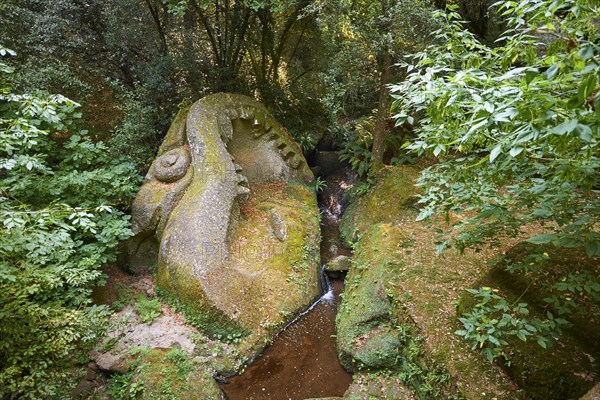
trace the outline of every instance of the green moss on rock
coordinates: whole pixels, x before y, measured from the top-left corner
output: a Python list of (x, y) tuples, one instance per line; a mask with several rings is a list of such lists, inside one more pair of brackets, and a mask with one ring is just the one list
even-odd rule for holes
[(356, 374), (353, 379), (353, 382), (344, 395), (344, 399), (349, 400), (382, 400), (386, 399), (405, 400), (414, 400), (418, 398), (413, 391), (406, 387), (399, 376), (392, 374), (370, 374), (364, 373), (362, 374)]
[(498, 366), (491, 364), (453, 333), (458, 327), (452, 304), (460, 295), (462, 288), (470, 286), (485, 270), (485, 252), (478, 254), (468, 252), (464, 255), (452, 250), (440, 256), (435, 249), (435, 228), (416, 221), (416, 211), (413, 207), (413, 197), (418, 191), (412, 184), (419, 171), (410, 167), (389, 167), (380, 181), (369, 193), (352, 203), (343, 219), (345, 240), (356, 240), (354, 261), (346, 280), (346, 287), (338, 319), (338, 340), (342, 357), (349, 361), (353, 343), (357, 344), (363, 333), (362, 328), (370, 320), (369, 330), (394, 329), (401, 344), (394, 354), (398, 361), (391, 367), (380, 369), (378, 373), (394, 375), (419, 398), (470, 399), (523, 399), (523, 394)]
[(225, 398), (217, 384), (209, 373), (203, 369), (185, 353), (177, 349), (153, 349), (142, 359), (136, 371), (133, 384), (141, 394), (139, 398), (146, 400), (185, 400), (192, 399), (215, 400), (224, 400)]
[(367, 245), (380, 240), (383, 233), (378, 225), (366, 232), (364, 236), (358, 244), (352, 266), (346, 278), (346, 285), (343, 301), (339, 309), (336, 320), (338, 352), (342, 363), (347, 369), (364, 368), (371, 369), (392, 368), (400, 361), (398, 356), (401, 345), (397, 334), (393, 329), (391, 320), (392, 304), (387, 294), (389, 286), (397, 272), (394, 264), (383, 258), (371, 258), (372, 250)]
[[(224, 93), (208, 96), (177, 115), (160, 149), (158, 158), (150, 169), (146, 181), (134, 203), (134, 227), (141, 240), (154, 233), (158, 239), (157, 280), (162, 292), (184, 311), (190, 322), (213, 336), (239, 339), (248, 332), (241, 347), (248, 357), (253, 357), (268, 343), (275, 330), (309, 305), (318, 294), (319, 257), (318, 252), (319, 227), (315, 193), (308, 187), (314, 179), (298, 145), (258, 101), (245, 96)], [(185, 156), (185, 164), (169, 164), (177, 154)], [(183, 177), (177, 181), (169, 183), (184, 173)]]
[(378, 182), (367, 195), (361, 197), (350, 203), (343, 216), (341, 224), (341, 234), (345, 242), (349, 245), (357, 239), (358, 235), (365, 232), (371, 226), (381, 222), (391, 223), (400, 219), (408, 213), (411, 213), (411, 206), (418, 191), (415, 182), (420, 173), (418, 168), (411, 166), (396, 166), (385, 169), (380, 177)]

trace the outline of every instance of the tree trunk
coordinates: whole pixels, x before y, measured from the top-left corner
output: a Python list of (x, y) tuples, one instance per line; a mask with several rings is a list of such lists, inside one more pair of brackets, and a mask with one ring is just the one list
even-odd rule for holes
[(386, 121), (388, 116), (390, 103), (389, 94), (389, 90), (387, 86), (390, 82), (392, 61), (392, 56), (386, 48), (383, 55), (382, 68), (380, 78), (379, 98), (375, 129), (373, 133), (372, 162), (371, 172), (376, 173), (383, 167), (383, 158), (385, 149), (384, 140), (384, 136), (386, 128)]

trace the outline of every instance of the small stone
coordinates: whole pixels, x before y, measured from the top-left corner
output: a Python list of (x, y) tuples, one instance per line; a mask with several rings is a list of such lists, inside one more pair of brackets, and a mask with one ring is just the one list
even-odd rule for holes
[(119, 357), (110, 353), (99, 353), (95, 352), (91, 355), (95, 358), (96, 363), (100, 370), (107, 371), (112, 371), (113, 366), (116, 364), (119, 359)]
[(97, 376), (97, 372), (92, 369), (88, 368), (86, 371), (84, 379), (90, 381), (91, 381), (95, 380)]
[(89, 381), (84, 379), (80, 381), (77, 385), (71, 392), (71, 398), (82, 398), (87, 396), (93, 392), (93, 391), (97, 386), (95, 382)]
[(274, 236), (280, 241), (285, 241), (287, 237), (287, 230), (286, 226), (285, 221), (283, 221), (281, 217), (276, 211), (272, 209), (270, 217), (270, 222), (273, 232)]

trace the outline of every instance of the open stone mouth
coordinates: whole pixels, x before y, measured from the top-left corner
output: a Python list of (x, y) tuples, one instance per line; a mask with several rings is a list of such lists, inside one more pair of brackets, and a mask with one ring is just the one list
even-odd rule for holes
[[(229, 108), (211, 117), (216, 119), (220, 139), (227, 149), (231, 163), (221, 163), (217, 164), (205, 159), (199, 169), (201, 173), (224, 181), (231, 180), (237, 182), (236, 193), (236, 200), (240, 203), (246, 202), (251, 194), (250, 184), (270, 180), (284, 180), (289, 173), (280, 170), (276, 171), (272, 165), (242, 165), (236, 161), (237, 155), (228, 150), (236, 134), (235, 125), (249, 126), (249, 137), (260, 143), (270, 146), (278, 153), (285, 164), (292, 170), (297, 170), (303, 165), (304, 158), (299, 149), (283, 137), (284, 133), (281, 127), (275, 127), (271, 118), (265, 116), (265, 110), (260, 107), (242, 106)], [(162, 152), (153, 163), (146, 178), (147, 184), (153, 182), (174, 185), (186, 177), (194, 162), (194, 155), (189, 153), (191, 145), (184, 143), (191, 138), (185, 137), (180, 146)], [(156, 213), (147, 226), (134, 226), (134, 231), (138, 233), (159, 230), (159, 234), (175, 204), (162, 205), (156, 209)], [(183, 187), (173, 187), (173, 191), (183, 192), (192, 180), (199, 178), (193, 176), (188, 178)], [(309, 182), (312, 178), (303, 173), (302, 180)], [(256, 170), (262, 170), (256, 177)]]

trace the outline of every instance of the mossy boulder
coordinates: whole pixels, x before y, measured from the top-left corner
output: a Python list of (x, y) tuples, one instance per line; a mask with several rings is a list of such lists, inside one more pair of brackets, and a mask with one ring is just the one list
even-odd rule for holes
[[(415, 383), (405, 382), (415, 393), (425, 388), (431, 376), (446, 377), (432, 380), (434, 388), (441, 381), (440, 393), (425, 393), (426, 398), (446, 398), (457, 395), (469, 399), (576, 399), (595, 384), (598, 375), (598, 351), (597, 306), (589, 293), (587, 302), (577, 303), (583, 312), (581, 317), (573, 316), (573, 328), (564, 330), (564, 335), (550, 350), (545, 350), (534, 341), (523, 343), (517, 339), (511, 341), (507, 350), (512, 364), (491, 363), (454, 332), (462, 328), (456, 316), (469, 309), (469, 296), (465, 296), (465, 289), (483, 286), (496, 287), (512, 302), (518, 300), (532, 304), (531, 317), (542, 316), (549, 310), (557, 317), (560, 313), (543, 299), (560, 295), (551, 284), (571, 274), (598, 276), (600, 263), (574, 250), (542, 249), (539, 253), (547, 253), (542, 269), (535, 273), (510, 274), (506, 272), (507, 260), (514, 263), (532, 250), (517, 244), (525, 238), (509, 238), (497, 248), (482, 248), (478, 251), (449, 249), (438, 255), (435, 247), (436, 229), (452, 230), (444, 221), (417, 222), (415, 209), (406, 185), (392, 183), (402, 182), (403, 170), (394, 166), (388, 169), (378, 185), (349, 207), (350, 212), (343, 219), (347, 239), (356, 241), (356, 255), (348, 277), (344, 303), (353, 305), (348, 311), (356, 310), (359, 315), (367, 308), (358, 304), (370, 304), (352, 297), (364, 297), (353, 286), (352, 276), (360, 275), (359, 286), (364, 278), (385, 268), (391, 271), (384, 286), (391, 312), (384, 319), (386, 326), (397, 328), (402, 345), (399, 351), (402, 362), (387, 371), (416, 376)], [(492, 263), (503, 253), (506, 259), (492, 268)], [(540, 227), (524, 227), (528, 234)], [(386, 208), (387, 202), (392, 199), (400, 200)], [(414, 375), (415, 366), (422, 371)], [(343, 334), (337, 340), (347, 341)], [(367, 273), (353, 269), (372, 270)], [(382, 297), (370, 296), (381, 302)]]
[(388, 296), (389, 285), (393, 282), (397, 272), (395, 265), (384, 260), (373, 264), (368, 249), (360, 245), (379, 240), (369, 235), (380, 235), (379, 225), (365, 233), (366, 237), (358, 243), (352, 266), (346, 278), (344, 297), (336, 318), (337, 343), (340, 360), (343, 366), (348, 369), (373, 369), (392, 368), (401, 361), (400, 356), (401, 343), (398, 334), (393, 326), (392, 313), (393, 304)]
[(137, 398), (145, 400), (183, 400), (192, 399), (215, 400), (226, 400), (224, 396), (213, 377), (187, 354), (177, 349), (153, 349), (146, 356), (142, 358), (135, 372), (132, 386), (133, 390), (140, 392)]
[(412, 210), (411, 206), (414, 202), (418, 191), (414, 184), (420, 173), (419, 169), (413, 166), (404, 166), (389, 167), (382, 171), (377, 183), (368, 194), (353, 200), (348, 206), (343, 215), (341, 223), (341, 236), (348, 245), (357, 240), (358, 236), (372, 226), (381, 222), (391, 223), (399, 220)]
[(351, 258), (347, 256), (343, 255), (338, 255), (331, 260), (325, 264), (325, 272), (344, 272), (349, 270), (351, 266)]
[(338, 352), (343, 366), (348, 369), (392, 369), (402, 361), (401, 353), (402, 343), (394, 326), (393, 307), (392, 299), (388, 295), (398, 272), (393, 256), (385, 246), (378, 247), (395, 227), (388, 224), (380, 224), (381, 221), (392, 221), (406, 213), (407, 206), (416, 193), (414, 181), (418, 175), (418, 170), (410, 165), (386, 169), (380, 178), (379, 182), (370, 193), (351, 202), (342, 218), (342, 235), (347, 242), (351, 242), (360, 237), (346, 281), (344, 297), (336, 321)]
[(344, 395), (344, 399), (349, 400), (383, 400), (387, 399), (402, 400), (413, 400), (417, 399), (413, 391), (406, 387), (401, 378), (392, 374), (355, 374), (353, 382)]
[(247, 336), (242, 348), (250, 358), (256, 355), (278, 328), (309, 305), (318, 295), (319, 256), (318, 252), (319, 228), (316, 199), (312, 185), (314, 178), (298, 145), (259, 102), (244, 96), (228, 94), (215, 94), (202, 99), (178, 114), (147, 175), (146, 180), (133, 204), (133, 229), (136, 234), (130, 245), (130, 264), (137, 269), (148, 260), (152, 245), (158, 244), (157, 280), (161, 293), (182, 308), (192, 323), (209, 334), (236, 339)]

